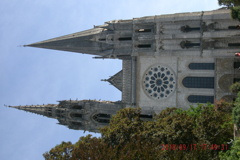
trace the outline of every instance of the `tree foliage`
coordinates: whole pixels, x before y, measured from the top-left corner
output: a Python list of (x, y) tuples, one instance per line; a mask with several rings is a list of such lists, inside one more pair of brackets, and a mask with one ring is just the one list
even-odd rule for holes
[(234, 83), (234, 84), (230, 86), (230, 91), (233, 93), (237, 94), (240, 90), (240, 83), (238, 82)]
[(228, 151), (224, 153), (225, 152), (220, 152), (219, 156), (221, 160), (239, 160), (240, 158), (240, 139), (236, 139), (233, 143), (233, 147), (232, 145), (231, 150), (228, 150)]
[(235, 6), (237, 7), (234, 7), (230, 10), (232, 11), (231, 14), (232, 18), (235, 19), (239, 20), (240, 22), (240, 6)]
[(224, 6), (226, 6), (231, 9), (231, 15), (233, 19), (236, 19), (240, 21), (240, 1), (238, 0), (218, 0), (219, 5)]
[(43, 153), (44, 158), (48, 160), (70, 160), (72, 156), (72, 152), (73, 148), (74, 145), (70, 142), (62, 142), (61, 144), (56, 146), (50, 150), (51, 151), (45, 153), (44, 155)]
[[(148, 160), (163, 159), (218, 159), (218, 151), (209, 149), (202, 149), (199, 144), (224, 144), (232, 138), (232, 133), (231, 114), (226, 112), (223, 110), (216, 110), (213, 105), (208, 104), (206, 105), (199, 105), (196, 107), (191, 107), (187, 110), (185, 110), (174, 108), (168, 108), (156, 115), (152, 121), (145, 121), (140, 118), (141, 109), (137, 108), (126, 108), (118, 112), (111, 120), (109, 125), (101, 129), (102, 137), (98, 138), (89, 136), (81, 137), (76, 144), (66, 143), (64, 142), (43, 155), (47, 160), (60, 159), (89, 159), (93, 160), (98, 159), (127, 160), (137, 160), (148, 159)], [(188, 146), (195, 143), (197, 147), (193, 149)]]
[(232, 115), (233, 119), (233, 123), (237, 125), (239, 129), (240, 127), (240, 92), (239, 92), (236, 100), (235, 101), (233, 110)]
[(240, 5), (240, 1), (238, 0), (218, 0), (219, 5), (223, 5), (228, 7), (232, 7)]

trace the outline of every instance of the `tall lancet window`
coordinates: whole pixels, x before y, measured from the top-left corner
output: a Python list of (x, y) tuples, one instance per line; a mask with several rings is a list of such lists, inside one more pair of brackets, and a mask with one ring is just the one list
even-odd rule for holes
[(96, 122), (103, 123), (109, 123), (110, 121), (111, 115), (109, 114), (98, 113), (100, 114), (95, 114), (93, 117), (93, 118)]
[(240, 62), (234, 62), (233, 66), (234, 64), (234, 69), (239, 69), (240, 67)]
[(132, 37), (121, 37), (117, 40), (122, 41), (128, 41), (132, 40)]
[(183, 32), (187, 32), (196, 31), (200, 31), (200, 27), (190, 27), (187, 25), (183, 26), (181, 28), (182, 33)]
[(192, 95), (188, 96), (188, 101), (191, 103), (214, 103), (214, 96), (210, 96), (196, 95)]
[(152, 31), (152, 29), (145, 29), (141, 28), (143, 29), (137, 29), (136, 32), (141, 33), (153, 32)]
[(215, 66), (215, 64), (213, 63), (190, 63), (189, 65), (189, 69), (194, 70), (214, 70)]
[(200, 47), (200, 43), (196, 42), (187, 41), (186, 39), (186, 41), (182, 41), (180, 44), (181, 48), (185, 49), (186, 47), (186, 49), (191, 48), (199, 48)]
[(240, 25), (236, 25), (234, 26), (229, 26), (228, 29), (231, 30), (239, 30), (240, 29)]
[(140, 44), (136, 46), (139, 48), (151, 48), (151, 44)]
[(230, 43), (229, 42), (228, 47), (240, 47), (240, 43)]
[(214, 77), (185, 77), (182, 82), (183, 85), (187, 88), (198, 88), (213, 89), (214, 87)]

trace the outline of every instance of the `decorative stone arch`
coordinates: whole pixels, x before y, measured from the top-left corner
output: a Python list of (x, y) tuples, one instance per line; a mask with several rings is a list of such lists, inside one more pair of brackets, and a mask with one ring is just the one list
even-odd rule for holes
[(218, 85), (220, 88), (221, 89), (225, 92), (230, 92), (229, 88), (233, 83), (233, 75), (231, 74), (226, 74), (221, 77), (220, 78), (218, 81)]
[(110, 121), (111, 115), (109, 114), (101, 113), (97, 113), (93, 115), (92, 118), (95, 122), (102, 123), (109, 123)]

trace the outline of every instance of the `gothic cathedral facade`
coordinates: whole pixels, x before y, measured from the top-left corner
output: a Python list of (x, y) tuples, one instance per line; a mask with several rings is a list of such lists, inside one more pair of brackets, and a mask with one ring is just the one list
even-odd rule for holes
[(140, 107), (142, 110), (142, 118), (152, 118), (153, 113), (158, 113), (162, 110), (168, 107), (175, 107), (186, 108), (191, 105), (199, 103), (213, 103), (219, 99), (232, 100), (233, 96), (229, 90), (229, 86), (235, 82), (240, 80), (240, 59), (234, 56), (235, 53), (240, 51), (240, 25), (239, 21), (233, 20), (230, 15), (230, 10), (223, 9), (213, 11), (152, 16), (139, 18), (135, 18), (130, 20), (114, 20), (88, 30), (31, 44), (26, 46), (34, 47), (67, 51), (95, 55), (95, 59), (102, 58), (118, 59), (122, 61), (122, 70), (106, 80), (122, 92), (122, 100), (116, 102), (88, 100), (74, 101), (70, 100), (66, 101), (61, 101), (57, 104), (29, 106), (9, 106), (11, 107), (43, 115), (52, 118), (58, 119), (59, 124), (65, 125), (72, 129), (79, 129), (97, 132), (97, 128), (107, 125), (112, 115), (122, 108), (129, 107)]

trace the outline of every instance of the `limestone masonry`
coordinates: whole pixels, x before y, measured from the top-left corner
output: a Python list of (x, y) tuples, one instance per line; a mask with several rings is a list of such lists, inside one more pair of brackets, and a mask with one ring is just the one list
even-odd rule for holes
[(224, 9), (211, 11), (142, 17), (129, 20), (115, 20), (107, 22), (103, 25), (84, 31), (31, 44), (26, 46), (90, 54), (97, 56), (94, 58), (106, 58), (122, 60), (122, 70), (106, 80), (122, 92), (122, 100), (117, 102), (88, 100), (74, 101), (60, 101), (59, 104), (54, 104), (30, 106), (9, 106), (16, 108), (46, 116), (52, 118), (58, 119), (59, 124), (65, 125), (72, 129), (77, 129), (97, 132), (97, 128), (101, 127), (109, 123), (109, 120), (119, 109), (127, 107), (140, 107), (142, 110), (142, 119), (151, 119), (154, 113), (158, 113), (167, 107), (176, 107), (185, 108), (198, 103), (213, 103), (219, 99), (232, 100), (233, 96), (229, 91), (229, 86), (235, 82), (240, 80), (240, 58), (234, 56), (235, 52), (240, 52), (240, 25), (239, 21), (233, 20), (230, 15), (230, 10)]

